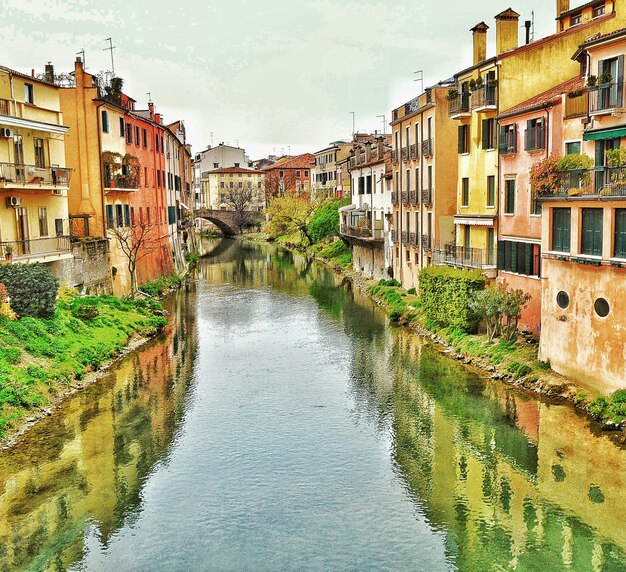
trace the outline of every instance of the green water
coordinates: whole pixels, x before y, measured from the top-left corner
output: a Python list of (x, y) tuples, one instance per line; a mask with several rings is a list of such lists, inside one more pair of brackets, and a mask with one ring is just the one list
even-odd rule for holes
[(543, 403), (472, 375), (410, 333), (388, 327), (384, 316), (367, 298), (322, 266), (274, 247), (233, 241), (208, 242), (197, 281), (168, 301), (173, 320), (163, 336), (114, 365), (101, 381), (65, 402), (62, 409), (30, 431), (16, 448), (0, 456), (0, 570), (456, 570), (485, 572), (491, 570), (625, 570), (626, 453), (566, 405)]

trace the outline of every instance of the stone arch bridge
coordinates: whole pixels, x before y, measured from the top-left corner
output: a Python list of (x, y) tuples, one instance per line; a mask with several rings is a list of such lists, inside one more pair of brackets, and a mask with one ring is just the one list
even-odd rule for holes
[(234, 236), (239, 234), (239, 230), (235, 221), (233, 212), (214, 209), (208, 209), (203, 207), (195, 210), (194, 213), (194, 217), (204, 219), (216, 225), (225, 236)]

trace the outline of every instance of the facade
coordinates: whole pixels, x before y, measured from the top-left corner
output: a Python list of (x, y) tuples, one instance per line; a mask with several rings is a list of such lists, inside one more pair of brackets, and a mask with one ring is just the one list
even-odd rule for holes
[(392, 208), (391, 195), (391, 154), (390, 137), (382, 137), (363, 143), (355, 142), (349, 156), (345, 161), (351, 184), (351, 204), (340, 209), (341, 234), (343, 239), (351, 244), (353, 253), (353, 265), (355, 269), (376, 280), (387, 279), (391, 276), (392, 260), (391, 221)]
[(232, 210), (239, 201), (238, 196), (242, 200), (249, 198), (249, 210), (262, 211), (265, 205), (265, 173), (258, 170), (234, 167), (226, 167), (207, 172), (202, 179), (202, 196), (205, 201), (201, 206), (206, 209), (221, 210)]
[(315, 155), (308, 153), (291, 157), (283, 157), (279, 159), (272, 165), (265, 167), (262, 171), (265, 175), (265, 184), (266, 194), (268, 198), (282, 195), (286, 193), (310, 193), (311, 189), (311, 174), (312, 170), (315, 165)]
[[(622, 303), (626, 290), (626, 131), (624, 96), (623, 69), (626, 52), (626, 34), (623, 30), (596, 36), (582, 44), (575, 57), (580, 63), (588, 88), (580, 100), (588, 104), (584, 126), (574, 114), (563, 123), (564, 145), (591, 157), (595, 163), (593, 168), (566, 172), (560, 184), (542, 193), (542, 269), (543, 279), (542, 302), (542, 334), (540, 342), (540, 356), (558, 372), (576, 379), (597, 391), (608, 393), (624, 387), (624, 349), (626, 345), (626, 314)], [(578, 104), (570, 103), (572, 113)]]
[[(579, 92), (585, 86), (581, 77), (576, 77), (498, 115), (499, 127), (500, 170), (499, 175), (500, 203), (498, 246), (498, 282), (508, 288), (523, 290), (531, 296), (529, 304), (523, 311), (520, 321), (520, 328), (538, 335), (541, 330), (541, 203), (530, 189), (530, 172), (533, 165), (550, 156), (580, 152), (580, 145), (564, 144), (563, 129), (564, 114), (571, 112), (571, 106), (566, 106), (571, 94)], [(580, 115), (575, 115), (578, 119), (578, 126), (580, 131)]]
[(0, 188), (4, 192), (0, 208), (0, 246), (2, 257), (12, 258), (16, 262), (40, 262), (46, 264), (53, 272), (62, 262), (72, 259), (67, 195), (73, 170), (67, 168), (64, 142), (68, 129), (64, 122), (59, 95), (59, 89), (54, 84), (39, 80), (4, 67), (0, 67)]
[(314, 197), (336, 197), (349, 196), (350, 185), (349, 177), (338, 181), (337, 172), (338, 174), (337, 164), (348, 157), (352, 148), (352, 142), (347, 142), (339, 141), (330, 144), (329, 147), (315, 153), (315, 162), (312, 172), (312, 193)]
[(194, 187), (195, 200), (199, 204), (207, 201), (201, 195), (201, 180), (205, 173), (219, 168), (230, 167), (248, 167), (249, 160), (245, 153), (244, 149), (220, 143), (217, 147), (208, 146), (207, 149), (196, 154), (193, 161)]
[(426, 89), (424, 93), (392, 111), (392, 132), (393, 148), (392, 159), (394, 190), (392, 197), (393, 207), (393, 276), (407, 288), (418, 287), (419, 270), (439, 261), (437, 257), (441, 246), (454, 242), (454, 232), (453, 217), (456, 211), (457, 166), (455, 125), (448, 118), (447, 94), (449, 88), (444, 85)]

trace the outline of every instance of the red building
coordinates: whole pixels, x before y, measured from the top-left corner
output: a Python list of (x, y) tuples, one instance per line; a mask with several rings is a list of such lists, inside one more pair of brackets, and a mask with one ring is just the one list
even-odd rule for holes
[(265, 182), (266, 194), (270, 197), (281, 195), (290, 192), (304, 192), (309, 193), (311, 189), (311, 171), (315, 164), (315, 155), (308, 153), (292, 157), (284, 157), (280, 159), (274, 164), (266, 167), (261, 170), (265, 173)]
[(162, 124), (161, 115), (154, 112), (154, 105), (150, 102), (148, 110), (135, 110), (134, 106), (126, 115), (126, 153), (137, 158), (137, 167), (139, 171), (139, 182), (137, 191), (131, 196), (131, 225), (136, 228), (135, 235), (144, 234), (144, 239), (137, 258), (137, 280), (139, 285), (152, 281), (164, 275), (171, 275), (174, 271), (173, 258), (168, 234), (165, 165), (165, 145), (164, 140), (165, 128)]

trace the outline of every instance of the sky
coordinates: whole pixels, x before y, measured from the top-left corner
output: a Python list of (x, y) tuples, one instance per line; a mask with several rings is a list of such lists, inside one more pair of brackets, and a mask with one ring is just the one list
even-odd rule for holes
[[(112, 69), (106, 38), (112, 37), (116, 75), (124, 78), (124, 91), (137, 100), (137, 109), (147, 108), (148, 92), (167, 122), (183, 119), (194, 153), (221, 142), (244, 147), (252, 159), (274, 154), (316, 152), (332, 141), (351, 138), (353, 122), (357, 131), (383, 130), (383, 121), (389, 122), (392, 109), (420, 94), (422, 83), (414, 81), (416, 71), (421, 70), (427, 87), (472, 64), (472, 36), (469, 29), (482, 20), (489, 24), (488, 56), (495, 55), (495, 15), (510, 6), (520, 13), (520, 41), (524, 41), (523, 23), (534, 10), (536, 40), (555, 31), (556, 0), (463, 0), (459, 1), (407, 0), (203, 0), (137, 2), (132, 0), (1, 0), (0, 64), (24, 72), (43, 72), (44, 65), (51, 60), (57, 73), (72, 71), (76, 54), (84, 49), (87, 70), (92, 73)], [(572, 0), (572, 8), (584, 2)]]

